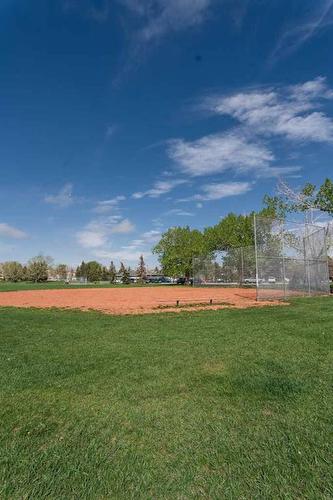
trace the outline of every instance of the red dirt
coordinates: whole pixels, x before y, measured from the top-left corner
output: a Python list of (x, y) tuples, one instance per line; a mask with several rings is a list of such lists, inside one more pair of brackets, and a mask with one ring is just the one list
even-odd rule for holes
[[(0, 306), (5, 306), (47, 308), (64, 308), (86, 310), (95, 310), (111, 314), (141, 314), (155, 312), (208, 309), (219, 309), (227, 307), (243, 308), (268, 305), (279, 304), (278, 302), (256, 302), (256, 291), (252, 289), (225, 288), (217, 289), (205, 289), (169, 287), (164, 287), (85, 289), (77, 289), (1, 292), (0, 297)], [(208, 304), (210, 299), (213, 299), (213, 306), (192, 307), (193, 304)], [(181, 307), (176, 308), (177, 299)], [(192, 306), (186, 308), (186, 304)]]

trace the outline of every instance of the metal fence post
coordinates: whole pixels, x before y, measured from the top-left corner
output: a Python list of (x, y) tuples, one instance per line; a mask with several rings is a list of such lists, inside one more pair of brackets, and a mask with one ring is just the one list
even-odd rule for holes
[(284, 234), (284, 221), (282, 221), (282, 262), (283, 280), (283, 285), (284, 295), (284, 299), (286, 299), (286, 282), (285, 263), (285, 253)]
[(256, 215), (254, 214), (254, 232), (255, 250), (255, 254), (256, 272), (256, 299), (258, 302), (259, 278), (258, 259), (257, 239), (256, 217)]

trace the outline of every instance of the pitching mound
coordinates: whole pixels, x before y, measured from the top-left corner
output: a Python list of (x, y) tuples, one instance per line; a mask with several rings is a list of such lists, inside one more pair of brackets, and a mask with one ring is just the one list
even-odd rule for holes
[(256, 302), (256, 291), (252, 289), (225, 288), (221, 289), (213, 289), (180, 288), (170, 287), (125, 288), (48, 290), (28, 291), (6, 292), (0, 293), (0, 306), (5, 306), (47, 308), (65, 308), (85, 310), (95, 310), (111, 314), (139, 314), (170, 311), (210, 309), (218, 309), (227, 307), (242, 308), (272, 304), (272, 302)]

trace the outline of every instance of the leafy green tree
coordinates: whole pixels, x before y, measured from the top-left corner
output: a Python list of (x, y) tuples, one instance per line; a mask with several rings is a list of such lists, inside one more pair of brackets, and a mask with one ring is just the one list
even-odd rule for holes
[(136, 273), (137, 277), (138, 277), (140, 282), (143, 283), (146, 278), (147, 274), (147, 271), (143, 256), (142, 254), (139, 259), (139, 262), (138, 267)]
[(83, 260), (80, 265), (77, 267), (76, 272), (76, 278), (80, 278), (87, 279), (87, 265)]
[(320, 187), (316, 194), (315, 204), (316, 202), (316, 208), (332, 216), (333, 216), (333, 183), (328, 177)]
[(29, 273), (28, 268), (25, 264), (22, 269), (22, 281), (29, 281)]
[(163, 234), (161, 239), (158, 244), (154, 247), (153, 252), (157, 254), (164, 273), (171, 276), (183, 276), (188, 279), (193, 274), (193, 258), (199, 256), (206, 254), (207, 250), (203, 234), (198, 230), (192, 230), (187, 226), (185, 227), (173, 227)]
[(298, 192), (293, 191), (290, 187), (283, 183), (280, 184), (280, 194), (277, 196), (273, 196), (265, 195), (264, 199), (264, 203), (268, 209), (275, 211), (280, 217), (285, 217), (287, 213), (296, 212), (305, 212), (314, 209), (326, 213), (331, 216), (333, 216), (333, 183), (328, 177), (318, 189), (315, 184), (308, 183)]
[(101, 280), (104, 281), (109, 281), (109, 271), (104, 265), (102, 268), (102, 273)]
[[(102, 276), (102, 272), (103, 272), (101, 264), (95, 261), (91, 261), (86, 264), (85, 263), (84, 272), (85, 276), (89, 282), (96, 282), (101, 280)], [(82, 271), (82, 264), (81, 266), (81, 273)]]
[(2, 264), (2, 272), (4, 280), (12, 282), (16, 282), (21, 281), (24, 279), (23, 267), (20, 263), (15, 261), (10, 261), (12, 262), (6, 262)]
[(123, 284), (129, 284), (130, 282), (130, 273), (129, 268), (126, 268), (123, 263), (122, 261), (120, 264), (120, 267), (119, 272)]
[(55, 271), (56, 275), (62, 280), (66, 280), (67, 278), (68, 270), (67, 265), (63, 264), (60, 264), (56, 267)]
[(212, 252), (219, 251), (224, 251), (231, 247), (235, 248), (253, 246), (254, 244), (253, 214), (247, 215), (237, 215), (233, 213), (230, 213), (217, 224), (214, 226), (206, 228), (204, 232), (205, 243), (208, 251)]
[(48, 273), (52, 263), (52, 259), (49, 257), (44, 257), (43, 255), (39, 255), (29, 260), (28, 265), (28, 272), (29, 280), (36, 282), (42, 282), (47, 281), (48, 277)]
[(79, 267), (78, 265), (75, 272), (75, 276), (78, 280), (79, 279), (82, 277), (81, 274), (81, 265)]
[(111, 261), (109, 269), (109, 279), (110, 283), (114, 283), (115, 282), (117, 273), (116, 268), (113, 262), (114, 261)]

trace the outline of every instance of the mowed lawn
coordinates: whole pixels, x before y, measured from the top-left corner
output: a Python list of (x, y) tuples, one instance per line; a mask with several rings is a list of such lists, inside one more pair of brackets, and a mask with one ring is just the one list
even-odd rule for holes
[(0, 449), (0, 499), (6, 499), (131, 499), (186, 499), (190, 498), (235, 499), (332, 499), (333, 359), (333, 301), (329, 298), (296, 300), (288, 307), (115, 317), (94, 313), (5, 309), (0, 309)]

